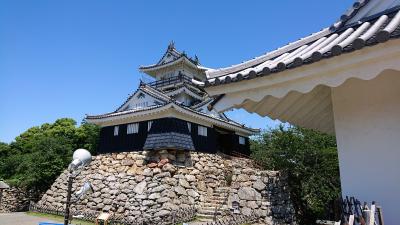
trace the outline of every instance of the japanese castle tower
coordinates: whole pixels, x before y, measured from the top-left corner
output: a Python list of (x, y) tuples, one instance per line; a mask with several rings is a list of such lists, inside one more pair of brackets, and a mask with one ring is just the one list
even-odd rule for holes
[(248, 137), (258, 132), (258, 130), (249, 128), (237, 122), (231, 120), (225, 115), (214, 110), (211, 106), (215, 100), (195, 83), (205, 82), (207, 68), (200, 66), (198, 58), (190, 58), (184, 53), (176, 50), (173, 41), (156, 65), (142, 66), (138, 70), (153, 77), (155, 81), (148, 83), (141, 82), (137, 90), (118, 108), (114, 112), (100, 115), (91, 115), (86, 117), (87, 122), (99, 125), (101, 129), (98, 153), (119, 152), (150, 150), (183, 150), (213, 153), (220, 152), (231, 155), (249, 155), (249, 142)]

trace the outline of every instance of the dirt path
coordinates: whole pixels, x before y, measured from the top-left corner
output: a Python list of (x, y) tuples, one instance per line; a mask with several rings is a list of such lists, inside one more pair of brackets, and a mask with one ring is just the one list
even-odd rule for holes
[(18, 212), (16, 213), (0, 213), (0, 225), (38, 225), (40, 221), (41, 222), (46, 222), (61, 223), (59, 222), (52, 221), (48, 219), (35, 216), (30, 216), (23, 212)]

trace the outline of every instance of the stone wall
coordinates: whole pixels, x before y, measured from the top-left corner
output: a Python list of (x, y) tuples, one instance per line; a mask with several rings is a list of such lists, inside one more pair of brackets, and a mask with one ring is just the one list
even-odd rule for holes
[(4, 189), (2, 193), (2, 196), (0, 202), (0, 212), (14, 212), (25, 211), (28, 209), (30, 200), (29, 195), (27, 192), (21, 189), (15, 187), (11, 187), (8, 189)]
[[(294, 211), (287, 192), (286, 177), (277, 172), (271, 171), (262, 171), (255, 168), (252, 161), (247, 159), (227, 158), (219, 155), (191, 152), (179, 152), (162, 150), (156, 153), (152, 152), (139, 152), (106, 154), (93, 157), (92, 163), (76, 177), (73, 186), (75, 192), (87, 180), (91, 182), (94, 188), (94, 193), (81, 200), (72, 206), (75, 210), (108, 211), (124, 215), (129, 218), (162, 216), (180, 208), (192, 206), (198, 207), (201, 203), (207, 201), (207, 196), (212, 194), (216, 188), (230, 186), (229, 204), (235, 198), (239, 199), (242, 214), (257, 213), (264, 221), (284, 223), (291, 223)], [(40, 205), (52, 207), (63, 208), (66, 195), (67, 172), (64, 172), (55, 182), (38, 203)], [(283, 218), (288, 221), (280, 220)]]
[(289, 195), (287, 183), (287, 176), (276, 171), (260, 171), (249, 168), (234, 169), (233, 182), (231, 186), (231, 193), (228, 201), (230, 208), (233, 201), (239, 202), (241, 214), (248, 216), (254, 214), (261, 218), (265, 224), (291, 224), (295, 220), (294, 216), (295, 212)]

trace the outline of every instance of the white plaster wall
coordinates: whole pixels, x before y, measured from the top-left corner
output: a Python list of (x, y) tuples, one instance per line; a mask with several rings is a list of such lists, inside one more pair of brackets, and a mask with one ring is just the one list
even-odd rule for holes
[(377, 201), (383, 208), (386, 225), (395, 225), (400, 224), (398, 217), (400, 212), (400, 72), (384, 72), (373, 80), (367, 81), (351, 79), (337, 88), (332, 88), (332, 99), (335, 122), (335, 127), (339, 153), (340, 169), (343, 195), (355, 196), (362, 201)]
[(161, 80), (162, 77), (167, 78), (173, 76), (178, 76), (180, 71), (181, 72), (190, 78), (196, 78), (199, 80), (204, 81), (206, 77), (204, 72), (199, 71), (194, 69), (191, 67), (184, 64), (178, 64), (176, 65), (167, 67), (156, 71), (155, 74), (156, 75), (151, 75), (157, 79), (155, 80)]
[[(155, 102), (162, 102), (162, 101), (151, 96), (141, 91), (139, 91), (126, 103), (125, 104), (119, 111), (124, 111), (132, 109), (147, 107), (156, 105)], [(137, 96), (141, 93), (142, 93), (146, 96), (143, 98), (138, 99)], [(128, 107), (128, 108), (125, 107), (129, 106)]]
[(191, 105), (193, 101), (193, 97), (192, 97), (187, 94), (182, 92), (183, 93), (179, 93), (176, 97), (175, 95), (175, 100), (179, 101), (180, 102), (184, 103), (184, 105), (189, 106)]

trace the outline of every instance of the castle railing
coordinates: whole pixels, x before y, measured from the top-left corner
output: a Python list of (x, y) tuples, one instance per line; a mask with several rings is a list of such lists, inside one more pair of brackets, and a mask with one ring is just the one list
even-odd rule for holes
[(165, 79), (154, 81), (147, 84), (153, 87), (158, 88), (162, 87), (179, 83), (191, 83), (192, 81), (192, 80), (189, 76), (182, 74), (177, 75), (179, 76), (175, 76), (168, 78)]

